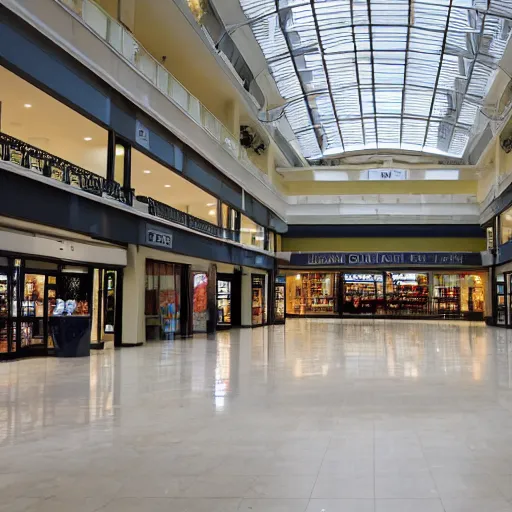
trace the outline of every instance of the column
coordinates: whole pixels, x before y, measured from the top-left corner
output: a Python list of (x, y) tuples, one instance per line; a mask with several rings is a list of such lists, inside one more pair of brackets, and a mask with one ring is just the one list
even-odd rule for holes
[(227, 103), (226, 108), (226, 114), (227, 123), (226, 127), (238, 142), (240, 138), (240, 107), (238, 101), (234, 100)]
[(252, 327), (252, 276), (250, 270), (242, 266), (241, 287), (241, 327)]
[(123, 301), (122, 324), (122, 342), (121, 346), (130, 346), (139, 345), (145, 342), (145, 321), (144, 317), (145, 299), (145, 260), (139, 253), (138, 246), (134, 245), (129, 245), (127, 250), (128, 256), (128, 262), (127, 266), (124, 270), (123, 281)]

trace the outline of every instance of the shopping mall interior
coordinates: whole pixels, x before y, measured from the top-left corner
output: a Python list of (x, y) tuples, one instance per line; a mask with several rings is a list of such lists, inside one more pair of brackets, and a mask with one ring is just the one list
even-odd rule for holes
[(512, 512), (512, 0), (0, 0), (0, 512)]

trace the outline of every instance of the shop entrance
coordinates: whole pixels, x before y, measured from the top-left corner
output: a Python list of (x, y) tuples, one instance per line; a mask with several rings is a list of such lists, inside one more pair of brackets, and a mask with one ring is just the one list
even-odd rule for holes
[[(364, 315), (380, 317), (416, 317), (457, 318), (473, 320), (483, 320), (485, 289), (487, 276), (486, 272), (461, 270), (442, 271), (411, 270), (398, 270), (362, 273), (350, 272), (300, 272), (286, 277), (286, 315), (291, 316), (339, 316)], [(511, 276), (498, 276), (497, 284), (498, 322), (504, 324), (508, 317), (512, 323), (512, 291)]]

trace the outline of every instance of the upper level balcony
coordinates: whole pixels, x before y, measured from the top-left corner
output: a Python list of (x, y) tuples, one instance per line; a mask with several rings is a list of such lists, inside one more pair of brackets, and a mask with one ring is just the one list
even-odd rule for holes
[(37, 2), (6, 0), (5, 4), (13, 11), (61, 46), (75, 58), (85, 64), (104, 80), (175, 134), (243, 188), (257, 197), (284, 219), (286, 213), (285, 199), (273, 184), (270, 176), (255, 165), (235, 135), (174, 77), (170, 72), (147, 51), (123, 25), (109, 15), (96, 3), (90, 0), (42, 0)]

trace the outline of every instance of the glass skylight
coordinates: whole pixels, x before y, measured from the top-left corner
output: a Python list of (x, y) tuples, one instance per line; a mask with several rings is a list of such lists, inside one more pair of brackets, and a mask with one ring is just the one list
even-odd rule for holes
[(512, 27), (512, 0), (239, 0), (266, 58), (280, 93), (287, 102), (285, 113), (306, 158), (315, 160), (362, 149), (406, 149), (462, 158), (469, 141), (470, 131), (488, 87), (488, 83), (505, 51)]

